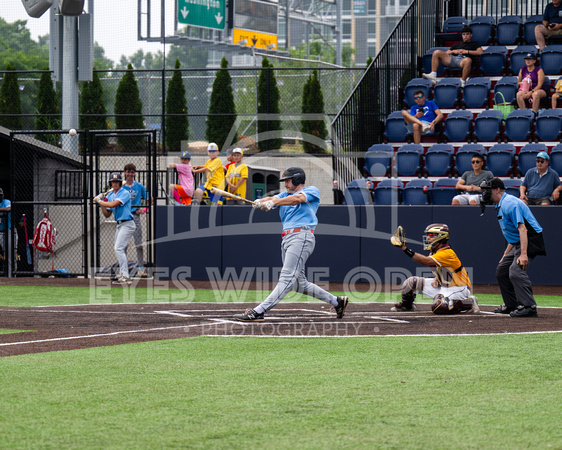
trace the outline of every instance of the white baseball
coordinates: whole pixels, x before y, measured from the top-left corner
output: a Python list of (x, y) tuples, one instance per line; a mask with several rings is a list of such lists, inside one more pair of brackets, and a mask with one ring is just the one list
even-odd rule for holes
[(78, 132), (74, 129), (70, 129), (69, 132), (68, 132), (70, 136), (75, 136), (77, 133)]

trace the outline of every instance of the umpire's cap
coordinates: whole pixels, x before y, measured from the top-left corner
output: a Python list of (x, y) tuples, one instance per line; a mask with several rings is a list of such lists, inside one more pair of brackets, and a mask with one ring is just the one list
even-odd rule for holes
[(503, 182), (500, 178), (495, 177), (490, 180), (483, 181), (480, 186), (483, 189), (495, 189), (500, 188), (501, 190), (505, 190), (505, 186)]
[(283, 172), (282, 178), (281, 176), (280, 181), (284, 181), (290, 179), (292, 180), (293, 185), (297, 186), (305, 183), (306, 177), (304, 170), (301, 168), (296, 167), (292, 167), (287, 169)]
[(122, 176), (120, 172), (113, 172), (110, 174), (109, 181), (109, 182), (113, 182), (116, 181), (121, 183), (122, 185)]

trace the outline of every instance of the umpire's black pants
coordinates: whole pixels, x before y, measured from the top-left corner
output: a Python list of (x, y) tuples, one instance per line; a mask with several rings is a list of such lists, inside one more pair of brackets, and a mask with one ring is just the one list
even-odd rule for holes
[(527, 271), (531, 262), (535, 258), (529, 258), (529, 263), (525, 271), (517, 264), (517, 260), (521, 253), (520, 245), (516, 244), (507, 255), (506, 253), (496, 269), (496, 276), (501, 292), (504, 303), (507, 308), (514, 309), (521, 305), (527, 307), (537, 305), (533, 295), (532, 286)]

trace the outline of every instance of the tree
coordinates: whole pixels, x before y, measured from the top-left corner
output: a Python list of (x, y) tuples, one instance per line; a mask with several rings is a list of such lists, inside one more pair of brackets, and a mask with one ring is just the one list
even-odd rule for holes
[(28, 21), (16, 21), (12, 23), (7, 23), (4, 19), (0, 18), (0, 67), (5, 67), (7, 63), (16, 64), (19, 70), (39, 70), (49, 64), (49, 52), (48, 45), (44, 46), (44, 40), (38, 43), (31, 38), (31, 34), (26, 26)]
[[(228, 136), (234, 125), (236, 120), (236, 113), (230, 73), (227, 69), (229, 63), (224, 56), (221, 61), (221, 70), (217, 71), (216, 77), (213, 84), (209, 108), (209, 114), (207, 121), (206, 137), (209, 142), (216, 142), (220, 149), (231, 143), (227, 141)], [(233, 138), (234, 141), (238, 141), (237, 134)]]
[[(303, 114), (307, 114), (324, 115), (324, 101), (320, 83), (318, 77), (318, 73), (315, 69), (303, 88), (303, 101), (302, 110)], [(312, 120), (302, 120), (302, 132), (323, 140), (329, 135), (323, 118), (319, 117)], [(306, 153), (316, 153), (325, 151), (324, 147), (319, 146), (317, 142), (312, 142), (304, 136), (303, 146)]]
[[(279, 105), (280, 99), (280, 95), (272, 65), (267, 58), (263, 58), (262, 65), (263, 70), (260, 71), (258, 82), (258, 114), (280, 114), (280, 109)], [(282, 130), (281, 119), (258, 119), (258, 146), (261, 151), (272, 149), (280, 149), (282, 144), (282, 139), (280, 135), (280, 130)]]
[[(115, 120), (117, 129), (144, 129), (144, 118), (142, 114), (142, 104), (136, 79), (132, 70), (133, 66), (129, 64), (126, 72), (119, 83), (116, 95), (115, 106)], [(118, 143), (123, 147), (125, 151), (136, 151), (135, 147), (143, 146), (144, 142), (144, 136), (130, 137), (120, 137), (118, 139)]]
[(0, 88), (0, 125), (12, 130), (19, 130), (23, 128), (21, 114), (22, 114), (20, 92), (18, 78), (17, 74), (15, 73), (16, 67), (9, 64), (6, 67), (6, 72)]
[[(80, 108), (79, 127), (84, 130), (104, 130), (108, 129), (106, 116), (107, 112), (103, 98), (103, 89), (97, 72), (94, 69), (92, 82), (85, 82), (83, 85), (80, 100)], [(102, 138), (98, 142), (101, 148), (107, 144), (107, 139)]]
[[(58, 130), (61, 128), (60, 109), (57, 95), (53, 83), (50, 72), (43, 72), (40, 78), (37, 99), (37, 105), (36, 110), (39, 115), (36, 117), (35, 130)], [(36, 134), (36, 138), (53, 145), (57, 145), (59, 136), (55, 134)], [(48, 67), (42, 69), (48, 71)]]
[[(166, 112), (167, 114), (165, 126), (165, 138), (168, 149), (172, 151), (180, 151), (181, 140), (187, 140), (189, 136), (189, 126), (187, 114), (188, 112), (186, 97), (186, 92), (182, 77), (182, 73), (178, 70), (181, 66), (179, 59), (176, 59), (175, 68), (174, 72), (168, 86), (166, 98)], [(180, 114), (178, 115), (169, 115), (171, 114)]]

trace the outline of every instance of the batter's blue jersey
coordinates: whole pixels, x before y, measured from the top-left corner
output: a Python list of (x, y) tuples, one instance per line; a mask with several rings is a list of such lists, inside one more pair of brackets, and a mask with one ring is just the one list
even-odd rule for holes
[(316, 215), (320, 201), (320, 193), (317, 187), (312, 186), (308, 186), (293, 194), (283, 193), (277, 194), (276, 197), (281, 198), (285, 198), (291, 195), (304, 194), (306, 198), (306, 202), (291, 206), (280, 206), (279, 211), (284, 230), (302, 227), (308, 227), (313, 230), (314, 230), (318, 222)]
[(140, 182), (134, 181), (133, 185), (130, 186), (124, 183), (123, 188), (130, 192), (131, 198), (132, 207), (131, 209), (134, 213), (138, 207), (141, 206), (141, 200), (143, 199), (148, 200), (149, 196), (148, 197), (148, 192), (145, 187)]
[(118, 200), (122, 205), (112, 208), (107, 208), (112, 210), (114, 217), (116, 221), (125, 221), (133, 219), (133, 215), (131, 209), (132, 205), (131, 200), (131, 196), (130, 192), (122, 187), (116, 194), (115, 191), (111, 191), (107, 196), (108, 202), (113, 202), (111, 201)]
[(516, 244), (520, 242), (520, 237), (518, 229), (518, 224), (525, 224), (525, 220), (538, 233), (542, 233), (542, 228), (537, 221), (528, 206), (521, 200), (510, 194), (504, 193), (501, 198), (496, 208), (497, 216), (503, 234), (509, 244)]

